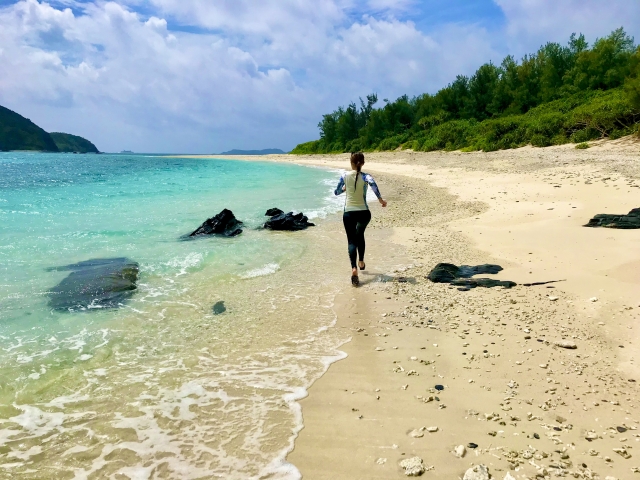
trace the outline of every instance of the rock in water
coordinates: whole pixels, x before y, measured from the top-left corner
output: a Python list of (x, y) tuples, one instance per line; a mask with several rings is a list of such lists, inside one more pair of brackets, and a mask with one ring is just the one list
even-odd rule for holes
[(224, 301), (220, 301), (216, 303), (215, 303), (213, 307), (212, 306), (212, 311), (214, 315), (219, 315), (225, 312), (226, 312), (226, 308), (224, 304)]
[(274, 216), (280, 215), (284, 213), (283, 211), (277, 208), (271, 208), (266, 211), (265, 216), (273, 217)]
[(202, 225), (188, 236), (191, 237), (202, 235), (220, 235), (230, 237), (238, 235), (242, 233), (242, 229), (238, 227), (242, 225), (241, 221), (237, 220), (233, 212), (227, 209), (223, 209), (220, 213), (211, 218), (207, 219)]
[(312, 223), (308, 222), (308, 218), (301, 213), (295, 214), (292, 212), (287, 213), (283, 213), (273, 216), (264, 224), (264, 228), (273, 230), (296, 231), (305, 229), (311, 226), (316, 226)]
[(476, 465), (467, 470), (462, 480), (489, 480), (490, 478), (488, 470), (486, 466), (482, 465)]
[(400, 466), (404, 469), (405, 475), (410, 476), (421, 476), (425, 471), (425, 469), (422, 458), (416, 456), (411, 458), (406, 459), (400, 462)]
[(139, 270), (139, 264), (126, 258), (113, 258), (109, 259), (93, 259), (62, 267), (54, 268), (50, 270), (65, 271), (70, 269), (71, 273), (56, 286), (49, 291), (49, 306), (55, 310), (66, 311), (81, 310), (91, 308), (114, 308), (119, 306), (132, 296), (136, 288)]
[(595, 215), (584, 227), (603, 227), (621, 229), (640, 229), (640, 208), (634, 208), (627, 215), (605, 214), (601, 214)]

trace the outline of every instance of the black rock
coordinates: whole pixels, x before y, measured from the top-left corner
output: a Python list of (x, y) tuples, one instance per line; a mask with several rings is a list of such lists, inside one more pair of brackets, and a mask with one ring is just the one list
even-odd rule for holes
[(284, 213), (283, 211), (277, 208), (271, 208), (266, 211), (265, 216), (273, 217), (274, 216), (280, 215)]
[(625, 433), (627, 430), (627, 428), (619, 426), (617, 427), (616, 428), (619, 433)]
[(293, 211), (288, 213), (283, 213), (273, 216), (264, 224), (264, 228), (273, 230), (296, 231), (302, 230), (315, 225), (309, 222), (307, 217), (301, 213), (293, 214)]
[(533, 436), (535, 439), (540, 439), (540, 437), (538, 433), (534, 433)]
[(444, 390), (444, 386), (442, 385), (435, 385), (435, 389), (438, 391), (440, 391)]
[(93, 259), (62, 267), (53, 268), (49, 270), (64, 271), (68, 270), (72, 272), (56, 286), (49, 291), (49, 306), (55, 310), (66, 311), (81, 310), (91, 308), (114, 308), (118, 307), (131, 297), (136, 289), (139, 270), (139, 264), (126, 258), (113, 258), (109, 259)]
[(242, 233), (242, 229), (240, 227), (243, 223), (236, 218), (232, 211), (225, 209), (213, 217), (208, 219), (197, 229), (188, 236), (191, 237), (202, 235), (220, 235), (230, 237), (238, 235)]
[(478, 444), (471, 442), (467, 444), (468, 448), (473, 449), (474, 449), (478, 448)]
[(219, 315), (225, 312), (226, 312), (226, 308), (224, 304), (224, 301), (220, 301), (216, 303), (212, 306), (212, 311), (214, 315)]
[(455, 265), (446, 263), (440, 263), (428, 274), (428, 279), (435, 283), (449, 283), (458, 277), (459, 267)]
[(611, 214), (601, 214), (595, 215), (584, 227), (601, 227), (621, 229), (640, 229), (640, 208), (634, 208), (627, 215), (619, 214), (621, 215)]
[(485, 287), (489, 288), (497, 286), (501, 286), (505, 288), (511, 288), (517, 285), (515, 282), (498, 280), (487, 278), (480, 278), (476, 279), (471, 277), (478, 274), (495, 274), (503, 270), (501, 266), (489, 264), (474, 266), (463, 265), (459, 267), (453, 264), (445, 263), (439, 263), (432, 269), (427, 278), (435, 283), (447, 283), (459, 287), (458, 290), (463, 291), (478, 287)]

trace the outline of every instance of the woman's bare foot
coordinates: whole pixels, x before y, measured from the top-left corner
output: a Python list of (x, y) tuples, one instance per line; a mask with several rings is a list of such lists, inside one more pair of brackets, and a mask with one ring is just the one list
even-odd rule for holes
[(356, 268), (352, 268), (352, 276), (358, 276), (358, 269)]
[(359, 261), (359, 266), (360, 270), (365, 270), (365, 268), (366, 266), (364, 261)]

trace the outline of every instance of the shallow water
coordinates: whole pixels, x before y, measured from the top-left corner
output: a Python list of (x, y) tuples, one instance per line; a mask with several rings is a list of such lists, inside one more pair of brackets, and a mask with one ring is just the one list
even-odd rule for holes
[[(0, 478), (148, 479), (153, 478), (297, 478), (297, 470), (282, 460), (302, 422), (296, 400), (339, 354), (337, 347), (346, 339), (328, 328), (336, 319), (331, 304), (341, 284), (335, 273), (345, 269), (344, 239), (334, 219), (321, 219), (340, 209), (341, 201), (331, 196), (337, 172), (282, 164), (139, 156), (0, 153), (0, 359)], [(69, 273), (47, 269), (93, 258), (127, 257), (140, 263), (139, 287), (130, 301), (118, 309), (63, 313), (49, 309), (47, 292)], [(245, 224), (245, 232), (237, 238), (179, 239), (223, 208), (230, 208)], [(314, 229), (293, 233), (258, 230), (269, 207), (305, 212), (322, 223)], [(228, 311), (213, 316), (212, 306), (222, 299)]]

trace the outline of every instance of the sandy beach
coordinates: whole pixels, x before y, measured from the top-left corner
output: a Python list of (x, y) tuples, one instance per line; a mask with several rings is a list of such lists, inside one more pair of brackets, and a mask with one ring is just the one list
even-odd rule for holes
[[(389, 208), (372, 207), (374, 219), (368, 231), (367, 269), (360, 289), (347, 288), (349, 271), (345, 259), (345, 287), (335, 304), (339, 328), (348, 332), (352, 340), (342, 348), (349, 356), (333, 365), (301, 401), (304, 425), (288, 458), (307, 479), (342, 479), (405, 478), (404, 460), (419, 457), (424, 478), (463, 478), (474, 465), (484, 465), (493, 479), (524, 479), (561, 477), (613, 479), (640, 478), (640, 436), (638, 415), (640, 279), (640, 231), (582, 227), (597, 213), (626, 213), (640, 205), (640, 143), (629, 138), (595, 143), (588, 150), (576, 150), (571, 146), (521, 149), (491, 153), (415, 153), (409, 151), (367, 154), (364, 170), (373, 174), (389, 203)], [(463, 289), (426, 279), (431, 269), (440, 262), (464, 265), (498, 264), (504, 269), (496, 275), (477, 275), (516, 282), (518, 286)], [(340, 168), (347, 166), (348, 155), (274, 156), (259, 159)], [(403, 264), (390, 273), (377, 268), (391, 247)]]

